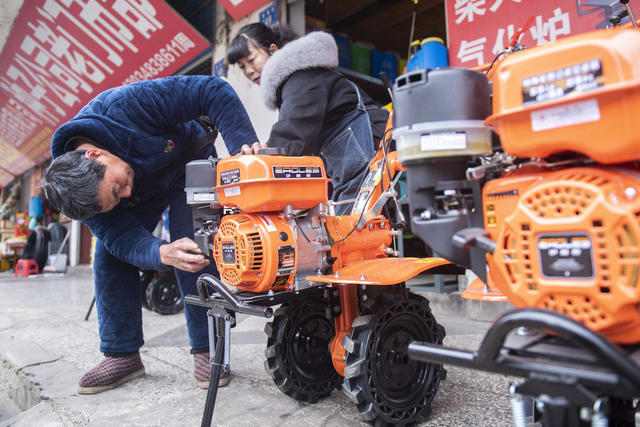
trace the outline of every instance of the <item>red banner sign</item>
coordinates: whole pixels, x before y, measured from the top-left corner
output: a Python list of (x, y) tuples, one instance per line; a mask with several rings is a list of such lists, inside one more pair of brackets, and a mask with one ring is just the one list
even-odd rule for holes
[(551, 1), (529, 0), (445, 0), (450, 64), (454, 66), (473, 67), (489, 63), (508, 45), (511, 37), (530, 21), (531, 25), (522, 35), (518, 42), (527, 47), (541, 45), (571, 35), (593, 30), (604, 27), (608, 24), (607, 16), (619, 10), (619, 5), (610, 6), (613, 2), (606, 0), (557, 0)]
[(49, 148), (52, 133), (61, 124), (71, 118), (91, 99), (99, 93), (109, 88), (136, 81), (172, 75), (191, 60), (210, 47), (209, 43), (162, 0), (31, 0), (25, 1), (0, 57), (0, 166), (16, 176), (50, 157)]
[(246, 16), (260, 7), (272, 0), (219, 0), (219, 2), (224, 8), (232, 17), (236, 21)]

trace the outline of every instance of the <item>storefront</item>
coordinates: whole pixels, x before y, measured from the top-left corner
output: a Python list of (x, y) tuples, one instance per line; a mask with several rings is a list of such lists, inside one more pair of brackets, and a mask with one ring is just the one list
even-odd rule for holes
[(40, 188), (40, 177), (50, 158), (49, 146), (52, 134), (59, 125), (74, 116), (78, 110), (97, 94), (112, 87), (137, 81), (177, 74), (210, 74), (212, 2), (200, 2), (202, 7), (196, 10), (175, 1), (182, 9), (181, 14), (164, 1), (138, 1), (119, 0), (99, 3), (68, 2), (53, 0), (38, 0), (16, 4), (15, 20), (2, 49), (0, 71), (0, 181), (3, 206), (0, 227), (3, 241), (12, 238), (24, 238), (36, 227), (61, 222), (70, 230), (70, 264), (89, 263), (90, 235), (88, 229), (50, 210)]
[[(328, 31), (334, 35), (340, 54), (340, 71), (356, 82), (381, 105), (391, 100), (380, 76), (382, 70), (391, 81), (405, 69), (411, 41), (437, 37), (447, 46), (449, 63), (454, 66), (474, 67), (490, 62), (515, 39), (524, 46), (531, 47), (606, 25), (606, 18), (620, 12), (621, 5), (595, 0), (543, 2), (528, 0), (296, 0), (245, 0), (143, 1), (115, 0), (99, 3), (64, 2), (59, 0), (37, 0), (23, 3), (1, 55), (0, 84), (0, 182), (3, 203), (9, 199), (11, 214), (3, 216), (2, 235), (11, 233), (18, 212), (26, 213), (33, 197), (41, 197), (38, 184), (41, 171), (49, 159), (49, 141), (56, 126), (71, 117), (94, 95), (107, 88), (140, 80), (176, 74), (214, 74), (227, 78), (246, 106), (261, 141), (266, 139), (278, 113), (263, 106), (258, 87), (246, 80), (235, 66), (227, 67), (224, 60), (228, 44), (241, 26), (254, 22), (289, 24), (299, 35), (316, 30)], [(72, 263), (88, 262), (88, 233), (72, 232)], [(220, 155), (227, 154), (224, 145), (219, 139), (216, 144)], [(19, 188), (17, 200), (11, 201), (11, 195)], [(41, 221), (48, 221), (43, 211)], [(83, 230), (78, 224), (72, 230)]]

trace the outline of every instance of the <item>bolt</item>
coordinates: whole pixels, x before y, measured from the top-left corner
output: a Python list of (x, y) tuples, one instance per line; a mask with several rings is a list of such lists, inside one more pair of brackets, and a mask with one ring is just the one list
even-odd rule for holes
[(535, 331), (530, 328), (524, 327), (518, 327), (516, 330), (516, 335), (523, 336), (529, 336), (535, 334)]
[(636, 197), (637, 193), (636, 189), (632, 187), (629, 187), (625, 189), (624, 192), (625, 195), (628, 200), (632, 200)]

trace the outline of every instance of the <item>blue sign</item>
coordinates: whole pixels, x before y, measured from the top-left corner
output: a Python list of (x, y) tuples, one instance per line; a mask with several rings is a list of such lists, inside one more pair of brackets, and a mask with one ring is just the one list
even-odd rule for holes
[(259, 13), (259, 22), (264, 24), (270, 26), (278, 22), (278, 15), (277, 2), (273, 2), (269, 7)]

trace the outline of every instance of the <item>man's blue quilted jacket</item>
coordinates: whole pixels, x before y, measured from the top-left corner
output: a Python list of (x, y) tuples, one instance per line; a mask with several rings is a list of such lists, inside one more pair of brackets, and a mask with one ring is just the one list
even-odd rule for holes
[[(110, 89), (100, 94), (81, 109), (75, 117), (58, 128), (52, 137), (51, 150), (54, 159), (69, 149), (68, 142), (78, 137), (83, 137), (103, 147), (129, 164), (135, 172), (135, 178), (131, 200), (149, 200), (156, 196), (165, 195), (168, 190), (184, 173), (184, 162), (185, 154), (199, 138), (205, 135), (204, 130), (195, 120), (204, 115), (210, 118), (222, 136), (230, 154), (237, 154), (243, 144), (250, 144), (258, 140), (245, 109), (230, 85), (220, 78), (208, 76), (175, 76), (140, 82)], [(113, 255), (124, 261), (145, 269), (167, 269), (161, 263), (158, 248), (163, 242), (140, 225), (126, 208), (130, 200), (123, 199), (118, 207), (109, 212), (97, 215), (83, 222)], [(156, 176), (151, 180), (145, 178), (158, 171), (162, 171), (161, 176)]]

